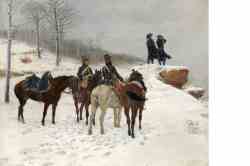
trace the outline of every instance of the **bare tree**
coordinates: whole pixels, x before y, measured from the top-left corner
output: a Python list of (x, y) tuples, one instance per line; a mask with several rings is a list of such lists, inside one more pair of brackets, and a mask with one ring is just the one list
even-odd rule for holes
[(10, 99), (9, 94), (10, 87), (11, 69), (11, 63), (12, 45), (12, 41), (14, 37), (15, 25), (13, 25), (13, 17), (16, 12), (17, 14), (18, 9), (22, 4), (23, 1), (11, 0), (7, 0), (4, 2), (7, 2), (8, 14), (8, 32), (7, 37), (8, 39), (7, 50), (6, 54), (7, 62), (5, 74), (6, 78), (5, 93), (4, 101), (7, 103), (9, 103)]
[(11, 50), (13, 34), (12, 32), (13, 32), (12, 18), (13, 10), (13, 0), (8, 0), (8, 38), (7, 55), (7, 60), (6, 75), (6, 79), (5, 96), (5, 102), (8, 103), (9, 103), (9, 93), (10, 85), (11, 69)]
[(26, 3), (22, 11), (24, 12), (22, 12), (28, 20), (29, 21), (35, 26), (36, 38), (37, 54), (40, 59), (41, 57), (40, 40), (40, 31), (43, 21), (45, 17), (44, 9), (45, 7), (41, 2), (35, 1), (31, 1), (27, 3)]
[(63, 38), (66, 32), (65, 29), (68, 29), (73, 22), (73, 19), (76, 13), (75, 10), (68, 5), (65, 0), (49, 0), (47, 4), (48, 4), (48, 8), (46, 11), (46, 17), (50, 25), (53, 27), (55, 35), (56, 45), (56, 65), (59, 66), (60, 62), (60, 45), (62, 41), (63, 43)]

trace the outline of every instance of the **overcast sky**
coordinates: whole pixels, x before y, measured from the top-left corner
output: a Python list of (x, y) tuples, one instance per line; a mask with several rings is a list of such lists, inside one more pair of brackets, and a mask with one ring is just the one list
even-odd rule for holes
[[(152, 31), (156, 37), (157, 34), (163, 34), (167, 39), (167, 50), (173, 57), (170, 63), (173, 64), (182, 64), (191, 68), (195, 76), (202, 72), (202, 75), (199, 75), (199, 79), (207, 81), (208, 74), (208, 1), (206, 0), (70, 0), (69, 3), (77, 8), (81, 17), (72, 30), (70, 37), (84, 40), (87, 38), (91, 38), (98, 41), (97, 43), (105, 49), (111, 51), (121, 53), (127, 53), (132, 55), (146, 58), (147, 54), (145, 43), (145, 34)], [(3, 15), (0, 11), (0, 17)]]

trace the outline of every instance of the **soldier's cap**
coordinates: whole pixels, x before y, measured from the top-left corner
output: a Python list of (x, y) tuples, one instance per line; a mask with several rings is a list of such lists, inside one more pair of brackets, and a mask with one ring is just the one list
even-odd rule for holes
[(110, 59), (112, 57), (108, 54), (105, 54), (104, 57), (104, 59)]
[(158, 36), (157, 34), (157, 38), (164, 38), (163, 35), (159, 34)]
[(86, 56), (82, 56), (81, 58), (83, 62), (84, 61), (88, 60), (90, 59)]
[(148, 38), (152, 37), (153, 33), (152, 34), (151, 32), (147, 34), (146, 37), (147, 38)]

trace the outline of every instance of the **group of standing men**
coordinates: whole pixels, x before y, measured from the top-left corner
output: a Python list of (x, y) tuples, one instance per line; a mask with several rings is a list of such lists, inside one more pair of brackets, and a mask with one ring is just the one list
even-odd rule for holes
[[(149, 64), (152, 63), (152, 64), (154, 63), (154, 59), (158, 59), (159, 64), (161, 65), (165, 65), (166, 63), (166, 59), (171, 59), (172, 57), (166, 53), (164, 49), (164, 45), (166, 44), (166, 39), (161, 35), (157, 35), (156, 45), (154, 39), (152, 38), (153, 34), (152, 33), (148, 33), (146, 36), (146, 43), (148, 51), (147, 63)], [(157, 48), (156, 46), (157, 43)]]

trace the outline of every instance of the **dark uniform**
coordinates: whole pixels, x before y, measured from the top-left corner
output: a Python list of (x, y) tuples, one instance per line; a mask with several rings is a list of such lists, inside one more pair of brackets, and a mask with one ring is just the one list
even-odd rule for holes
[(158, 51), (156, 47), (155, 42), (152, 38), (152, 33), (148, 33), (146, 37), (147, 39), (146, 43), (148, 51), (148, 55), (147, 62), (148, 64), (151, 63), (153, 64), (154, 63), (154, 59), (157, 58), (158, 58)]
[(157, 37), (157, 41), (156, 41), (158, 49), (159, 54), (159, 58), (158, 58), (160, 66), (161, 64), (165, 65), (166, 59), (166, 58), (170, 59), (171, 57), (165, 52), (164, 47), (165, 42), (166, 44), (166, 40), (162, 35), (158, 35)]
[(88, 80), (93, 74), (93, 72), (91, 68), (89, 67), (88, 62), (88, 58), (86, 57), (82, 57), (82, 66), (80, 66), (78, 70), (77, 75), (80, 80), (84, 80), (84, 79)]
[(91, 68), (87, 65), (83, 64), (83, 65), (79, 67), (77, 74), (78, 78), (81, 80), (85, 79), (86, 78), (87, 79), (93, 75), (93, 72)]
[(115, 77), (121, 81), (123, 81), (123, 79), (116, 69), (115, 66), (113, 66), (111, 59), (111, 57), (107, 54), (105, 54), (104, 57), (105, 62), (105, 66), (102, 69), (103, 81), (105, 84), (112, 85), (112, 78)]

